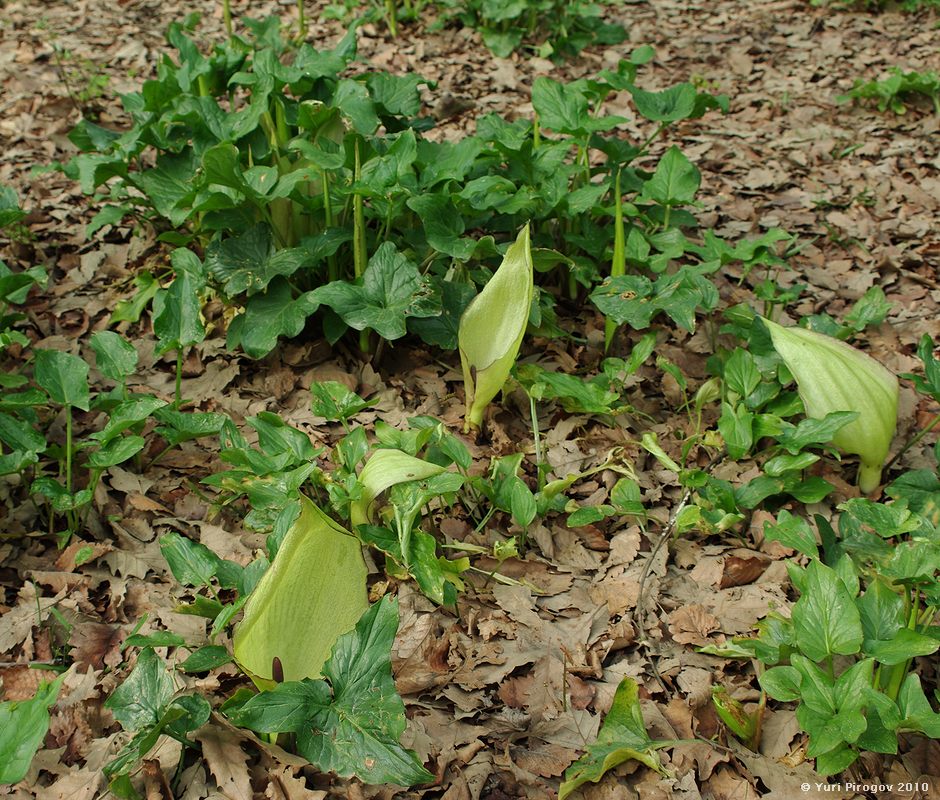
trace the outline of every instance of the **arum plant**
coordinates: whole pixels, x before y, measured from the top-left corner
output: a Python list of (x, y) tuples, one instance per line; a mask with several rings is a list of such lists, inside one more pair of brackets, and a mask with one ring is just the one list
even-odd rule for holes
[(172, 350), (176, 350), (174, 409), (178, 410), (182, 402), (181, 385), (184, 350), (203, 341), (207, 332), (202, 319), (200, 293), (206, 284), (203, 264), (195, 253), (185, 248), (177, 248), (170, 256), (175, 275), (174, 281), (166, 291), (155, 296), (153, 330), (159, 342), (157, 353), (161, 355)]
[(452, 495), (462, 487), (464, 477), (441, 466), (415, 457), (396, 449), (379, 449), (368, 461), (359, 476), (360, 495), (350, 506), (350, 518), (355, 529), (363, 539), (385, 553), (390, 574), (412, 575), (426, 596), (439, 604), (452, 604), (455, 599), (455, 591), (464, 587), (458, 575), (469, 568), (469, 559), (461, 558), (453, 561), (437, 557), (437, 542), (431, 534), (419, 529), (418, 523), (422, 510), (434, 499)]
[(881, 474), (896, 427), (899, 390), (898, 379), (873, 358), (840, 341), (819, 333), (798, 327), (785, 328), (768, 320), (762, 319), (770, 333), (774, 347), (795, 379), (807, 416), (814, 419), (824, 419), (829, 413), (849, 411), (857, 413), (857, 417), (834, 433), (832, 443), (845, 452), (859, 455), (861, 461), (857, 481), (862, 492), (870, 493), (880, 485)]
[(332, 520), (308, 499), (302, 497), (300, 514), (281, 543), (273, 562), (249, 598), (243, 619), (235, 629), (233, 642), (235, 659), (260, 689), (268, 689), (279, 682), (318, 677), (338, 637), (351, 630), (369, 607), (366, 589), (366, 569), (359, 540)]
[(533, 269), (529, 229), (526, 224), (516, 240), (508, 249), (499, 268), (478, 296), (470, 302), (460, 319), (458, 331), (458, 344), (463, 371), (466, 400), (465, 432), (481, 427), (485, 408), (502, 388), (516, 359), (527, 324), (534, 290)]

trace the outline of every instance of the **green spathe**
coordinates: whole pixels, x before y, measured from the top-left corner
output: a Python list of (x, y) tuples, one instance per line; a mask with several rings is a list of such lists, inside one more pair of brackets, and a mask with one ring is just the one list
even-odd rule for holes
[(529, 228), (526, 224), (516, 240), (508, 249), (499, 268), (477, 297), (470, 302), (459, 321), (458, 342), (463, 370), (466, 399), (465, 431), (481, 427), (484, 409), (502, 388), (515, 361), (527, 323), (534, 287)]
[(332, 520), (308, 499), (302, 497), (300, 514), (286, 535), (272, 564), (248, 600), (244, 617), (234, 632), (234, 655), (239, 664), (261, 689), (271, 688), (275, 682), (273, 659), (279, 659), (283, 672), (279, 679), (290, 681), (320, 677), (322, 667), (338, 637), (352, 629), (369, 606), (366, 589), (366, 569), (359, 540)]
[(857, 418), (837, 431), (831, 443), (843, 451), (859, 455), (861, 460), (858, 480), (860, 489), (868, 494), (880, 485), (881, 471), (896, 429), (899, 388), (898, 379), (883, 366), (868, 355), (834, 338), (798, 327), (785, 328), (764, 318), (775, 348), (796, 380), (807, 416), (821, 420), (831, 412), (852, 411), (859, 413)]
[(444, 472), (445, 468), (415, 457), (397, 449), (380, 449), (375, 452), (363, 468), (358, 478), (362, 488), (361, 497), (350, 506), (350, 520), (354, 527), (374, 521), (374, 504), (379, 495), (395, 485), (415, 480), (423, 480)]

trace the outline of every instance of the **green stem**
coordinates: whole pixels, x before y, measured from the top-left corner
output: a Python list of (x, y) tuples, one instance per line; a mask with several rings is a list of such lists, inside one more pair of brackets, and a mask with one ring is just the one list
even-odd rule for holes
[(65, 468), (66, 488), (69, 495), (71, 495), (73, 482), (72, 479), (72, 456), (73, 422), (71, 406), (66, 405), (66, 461)]
[(543, 456), (542, 451), (536, 401), (534, 397), (530, 395), (530, 415), (533, 433), (534, 451), (537, 469), (537, 481), (538, 491), (541, 491), (544, 487)]
[(385, 0), (386, 18), (388, 27), (392, 38), (396, 38), (398, 34), (396, 9), (395, 0)]
[(538, 114), (536, 112), (533, 119), (533, 151), (538, 150), (540, 145), (540, 122)]
[[(73, 488), (72, 473), (72, 462), (73, 418), (71, 406), (66, 406), (66, 463), (65, 467), (66, 473), (66, 486), (67, 492), (71, 497)], [(66, 513), (66, 518), (68, 526), (68, 535), (74, 534), (77, 530), (77, 518), (73, 508)], [(68, 537), (64, 540), (67, 541)]]
[(306, 39), (307, 31), (307, 22), (305, 12), (304, 0), (297, 0), (299, 27), (298, 41), (303, 41)]
[[(621, 183), (621, 170), (618, 168), (615, 178), (614, 191), (615, 210), (614, 223), (614, 242), (610, 277), (624, 276), (625, 272), (625, 238), (624, 234)], [(605, 352), (609, 349), (618, 326), (614, 321), (608, 318), (605, 322)]]
[[(353, 198), (354, 230), (354, 273), (356, 278), (362, 277), (366, 267), (366, 253), (365, 230), (363, 196), (358, 191)], [(361, 165), (359, 145), (358, 139), (354, 146), (354, 181), (358, 183), (361, 178)]]
[[(91, 491), (91, 495), (92, 501), (103, 469), (94, 469), (92, 473), (91, 479), (89, 483), (89, 487)], [(87, 519), (90, 512), (91, 502), (89, 502), (82, 510), (78, 519), (80, 529), (84, 529), (86, 525)]]
[(232, 14), (231, 16), (230, 0), (223, 0), (223, 16), (225, 28), (228, 36), (232, 37), (233, 33)]
[[(324, 217), (325, 227), (328, 229), (334, 227), (334, 218), (332, 204), (332, 200), (330, 194), (330, 182), (328, 173), (325, 169), (321, 171), (321, 178), (324, 206)], [(331, 282), (339, 279), (338, 266), (335, 253), (327, 257), (328, 271), (328, 277)]]
[(177, 349), (176, 365), (175, 388), (175, 398), (173, 406), (173, 410), (179, 410), (181, 403), (181, 384), (183, 357), (183, 352), (181, 347)]

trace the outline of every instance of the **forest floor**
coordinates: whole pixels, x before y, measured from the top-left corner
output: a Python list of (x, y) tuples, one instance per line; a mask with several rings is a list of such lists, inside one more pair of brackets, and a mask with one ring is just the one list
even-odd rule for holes
[[(597, 466), (618, 446), (630, 457), (653, 525), (603, 522), (571, 530), (550, 520), (532, 524), (528, 557), (503, 562), (501, 571), (539, 588), (477, 581), (458, 600), (456, 612), (438, 608), (408, 583), (397, 585), (401, 619), (392, 668), (410, 720), (404, 740), (439, 778), (436, 785), (404, 791), (329, 777), (216, 717), (196, 734), (202, 756), (189, 756), (175, 795), (187, 799), (429, 797), (450, 800), (556, 797), (560, 776), (593, 739), (623, 677), (639, 683), (644, 718), (653, 739), (687, 741), (660, 751), (665, 776), (631, 760), (581, 792), (588, 799), (813, 798), (818, 784), (792, 707), (768, 708), (758, 753), (725, 736), (711, 701), (711, 687), (722, 683), (746, 704), (759, 700), (751, 665), (699, 653), (696, 648), (749, 633), (770, 608), (788, 608), (793, 600), (782, 545), (763, 540), (764, 510), (722, 536), (679, 537), (657, 552), (653, 545), (684, 496), (675, 476), (635, 443), (649, 429), (664, 439), (687, 424), (674, 379), (649, 373), (632, 388), (630, 400), (639, 413), (611, 428), (595, 419), (543, 411), (540, 421), (546, 458), (557, 476)], [(683, 122), (672, 138), (703, 174), (696, 217), (732, 242), (778, 227), (798, 236), (798, 250), (775, 277), (782, 286), (808, 285), (788, 319), (824, 311), (838, 318), (872, 286), (880, 286), (892, 307), (884, 323), (864, 334), (865, 349), (898, 375), (917, 371), (916, 345), (925, 332), (940, 338), (940, 119), (927, 104), (900, 115), (836, 100), (859, 78), (879, 78), (891, 67), (940, 71), (940, 18), (935, 14), (862, 14), (815, 8), (799, 0), (648, 0), (616, 8), (630, 36), (622, 48), (591, 48), (561, 67), (537, 57), (494, 58), (474, 31), (406, 26), (394, 41), (376, 24), (360, 29), (360, 59), (392, 73), (416, 72), (436, 82), (425, 99), (444, 139), (472, 131), (480, 115), (531, 116), (530, 87), (539, 74), (565, 80), (596, 74), (642, 43), (657, 51), (640, 80), (653, 90), (687, 79), (730, 98), (730, 111)], [(121, 646), (131, 632), (172, 631), (195, 643), (207, 642), (206, 620), (175, 611), (187, 591), (173, 580), (157, 541), (167, 530), (181, 531), (227, 558), (247, 564), (264, 539), (232, 519), (213, 517), (197, 482), (220, 468), (217, 443), (186, 443), (143, 472), (110, 468), (97, 490), (89, 529), (63, 549), (40, 529), (34, 506), (16, 502), (15, 482), (0, 485), (7, 530), (0, 534), (0, 700), (26, 700), (50, 674), (29, 663), (72, 663), (47, 736), (24, 782), (0, 789), (0, 797), (83, 800), (107, 795), (102, 769), (127, 738), (102, 703), (133, 667), (134, 649)], [(149, 233), (115, 225), (86, 240), (84, 229), (93, 212), (78, 186), (59, 172), (34, 170), (75, 153), (67, 132), (91, 109), (106, 128), (126, 124), (117, 95), (137, 89), (166, 51), (164, 28), (192, 11), (203, 12), (205, 40), (223, 37), (219, 3), (208, 0), (77, 0), (43, 3), (9, 0), (0, 7), (0, 181), (18, 189), (31, 236), (3, 245), (10, 266), (46, 265), (49, 290), (30, 299), (26, 326), (34, 347), (88, 353), (87, 341), (130, 290), (134, 273), (162, 252)], [(379, 402), (353, 419), (369, 430), (378, 419), (395, 426), (416, 414), (433, 414), (458, 432), (463, 411), (459, 359), (418, 344), (397, 344), (372, 364), (350, 349), (313, 339), (286, 342), (260, 362), (228, 350), (218, 328), (186, 360), (182, 391), (195, 410), (224, 412), (239, 424), (258, 411), (273, 411), (327, 448), (344, 432), (310, 410), (310, 383), (334, 379)], [(940, 742), (912, 737), (895, 757), (867, 754), (851, 768), (856, 781), (893, 784), (895, 791), (865, 795), (835, 784), (819, 797), (940, 797)], [(560, 324), (581, 338), (523, 343), (522, 357), (559, 371), (579, 373), (598, 364), (604, 321), (592, 307), (560, 304)], [(488, 439), (469, 443), (477, 463), (533, 446), (528, 401), (511, 393), (488, 419)], [(708, 375), (709, 335), (703, 324), (693, 336), (665, 323), (657, 352), (679, 366), (693, 392)], [(173, 395), (174, 363), (156, 354), (147, 322), (119, 327), (141, 352), (135, 383), (167, 399)], [(180, 757), (179, 743), (167, 738), (146, 764), (148, 798), (160, 796)], [(239, 683), (231, 663), (198, 678), (179, 674), (179, 685), (219, 702)], [(902, 381), (898, 443), (907, 439), (937, 410)], [(716, 277), (724, 305), (753, 300), (754, 276), (731, 273)], [(574, 496), (589, 505), (605, 501), (614, 476), (602, 472), (577, 484)], [(310, 5), (310, 43), (327, 48), (344, 30)], [(291, 15), (293, 3), (232, 1), (234, 15)], [(826, 515), (858, 489), (834, 472), (835, 493), (812, 509)], [(736, 483), (756, 474), (753, 462), (728, 462), (716, 466), (716, 475)], [(929, 466), (928, 440), (906, 452), (897, 469)], [(455, 541), (474, 537), (466, 521), (444, 519), (439, 529)], [(609, 101), (608, 112), (632, 116), (627, 96)], [(904, 781), (930, 785), (920, 796), (900, 789)], [(502, 535), (519, 532), (497, 515)]]

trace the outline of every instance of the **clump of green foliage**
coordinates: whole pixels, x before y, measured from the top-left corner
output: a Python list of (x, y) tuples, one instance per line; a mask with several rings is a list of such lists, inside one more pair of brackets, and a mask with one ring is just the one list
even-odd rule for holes
[(813, 6), (825, 6), (853, 10), (872, 12), (896, 11), (913, 12), (940, 7), (940, 0), (811, 0)]
[(616, 0), (513, 0), (441, 0), (443, 16), (479, 31), (486, 45), (494, 55), (504, 58), (524, 46), (533, 50), (540, 56), (557, 60), (573, 57), (591, 44), (610, 45), (622, 43), (627, 35), (622, 25), (605, 22), (604, 15), (607, 8), (620, 3)]
[(879, 111), (890, 110), (897, 114), (902, 115), (906, 113), (908, 104), (921, 99), (928, 99), (932, 103), (934, 112), (940, 115), (940, 74), (934, 71), (919, 72), (915, 71), (904, 72), (900, 67), (890, 67), (889, 76), (881, 80), (866, 81), (858, 79), (851, 90), (838, 98), (840, 102), (852, 101), (859, 102), (875, 102)]

